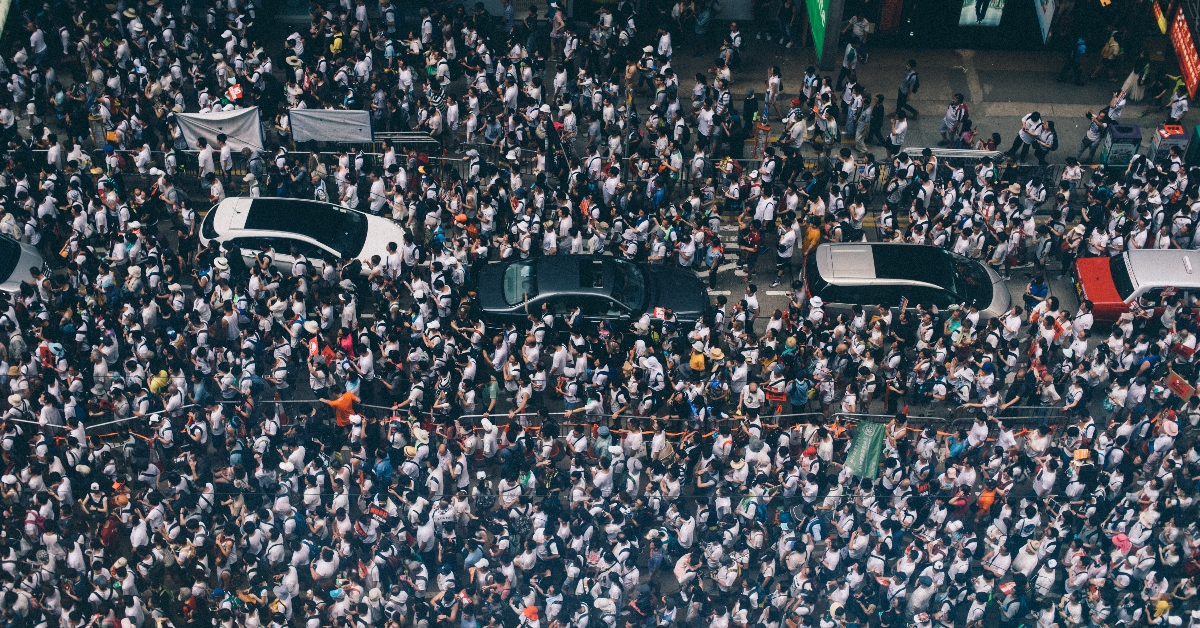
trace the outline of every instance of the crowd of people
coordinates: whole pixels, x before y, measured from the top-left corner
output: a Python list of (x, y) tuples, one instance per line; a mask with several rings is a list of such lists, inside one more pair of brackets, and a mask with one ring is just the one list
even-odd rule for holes
[[(1174, 153), (1158, 163), (1139, 156), (1125, 171), (1069, 169), (1059, 184), (1025, 176), (1015, 156), (968, 165), (900, 151), (920, 81), (913, 61), (901, 79), (894, 115), (856, 83), (867, 21), (853, 17), (838, 78), (806, 74), (799, 95), (786, 99), (779, 68), (768, 69), (765, 92), (735, 100), (728, 87), (747, 38), (733, 23), (711, 73), (696, 76), (689, 101), (670, 65), (677, 38), (714, 29), (716, 4), (681, 2), (634, 15), (630, 1), (605, 6), (580, 29), (551, 1), (549, 18), (435, 4), (409, 20), (398, 2), (311, 4), (312, 21), (269, 54), (260, 43), (262, 6), (235, 0), (215, 5), (147, 0), (139, 4), (57, 3), (15, 9), (9, 21), (27, 28), (3, 62), (10, 81), (0, 106), (7, 151), (0, 231), (55, 260), (0, 300), (0, 459), (0, 608), (5, 628), (286, 627), (627, 628), (631, 626), (1013, 628), (1179, 626), (1200, 621), (1195, 497), (1200, 476), (1200, 397), (1179, 394), (1197, 381), (1195, 295), (1184, 292), (1094, 332), (1090, 302), (1069, 311), (1048, 288), (1047, 273), (1069, 274), (1077, 257), (1118, 255), (1134, 248), (1199, 248), (1200, 176)], [(746, 285), (686, 325), (670, 314), (591, 326), (575, 312), (530, 311), (524, 325), (492, 323), (475, 300), (479, 266), (492, 261), (597, 253), (717, 273), (734, 250)], [(972, 305), (862, 303), (836, 314), (794, 279), (800, 259), (821, 243), (870, 238), (940, 247), (1030, 280), (1023, 304), (988, 320)], [(200, 244), (198, 211), (236, 194), (329, 200), (399, 221), (407, 233), (368, 261), (305, 258), (281, 268), (274, 250)], [(273, 144), (287, 145), (289, 107), (369, 108), (379, 129), (420, 129), (468, 156), (466, 172), (443, 168), (415, 149), (387, 146), (379, 159), (344, 151), (328, 164), (314, 152), (235, 153), (224, 135), (187, 147), (172, 115), (254, 105), (272, 117)], [(782, 117), (784, 135), (748, 173), (738, 160), (752, 121)], [(790, 46), (793, 2), (756, 3), (756, 38)], [(977, 146), (965, 103), (955, 95), (941, 127), (946, 144)], [(791, 287), (785, 307), (762, 309), (755, 273)], [(1012, 148), (1053, 149), (1031, 113)], [(103, 158), (92, 159), (89, 114), (104, 128)], [(884, 415), (876, 460), (863, 427)], [(199, 175), (209, 198), (194, 198), (183, 181)], [(866, 141), (889, 147), (883, 175)], [(1109, 106), (1092, 124), (1117, 118)]]

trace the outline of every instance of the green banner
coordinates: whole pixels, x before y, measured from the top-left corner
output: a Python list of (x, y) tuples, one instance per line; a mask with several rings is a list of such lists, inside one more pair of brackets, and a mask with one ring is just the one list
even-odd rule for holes
[(827, 25), (827, 17), (829, 5), (829, 0), (806, 0), (807, 10), (810, 24), (814, 39), (815, 52), (820, 62), (824, 49), (824, 42)]
[(856, 476), (876, 479), (878, 472), (878, 464), (882, 451), (885, 435), (885, 425), (864, 421), (857, 424), (851, 448), (845, 464)]

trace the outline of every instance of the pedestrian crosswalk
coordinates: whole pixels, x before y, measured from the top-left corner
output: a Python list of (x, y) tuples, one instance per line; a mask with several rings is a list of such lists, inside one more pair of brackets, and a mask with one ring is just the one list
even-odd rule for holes
[[(726, 272), (737, 267), (737, 263), (729, 263), (727, 264), (723, 264), (718, 267), (718, 272)], [(700, 271), (695, 274), (700, 277), (707, 277), (710, 275), (710, 271), (706, 270), (704, 271)]]

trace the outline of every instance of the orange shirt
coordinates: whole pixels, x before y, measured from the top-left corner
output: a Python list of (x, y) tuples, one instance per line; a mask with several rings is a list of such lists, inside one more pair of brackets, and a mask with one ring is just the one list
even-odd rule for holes
[(345, 392), (337, 400), (329, 401), (324, 401), (335, 410), (335, 421), (337, 426), (342, 427), (347, 427), (350, 423), (350, 416), (354, 413), (353, 408), (353, 404), (359, 400), (353, 393)]
[(979, 511), (989, 511), (994, 503), (996, 492), (994, 489), (984, 489), (977, 500), (976, 505)]
[(802, 253), (806, 255), (814, 249), (821, 242), (821, 230), (810, 226), (805, 229), (802, 247)]

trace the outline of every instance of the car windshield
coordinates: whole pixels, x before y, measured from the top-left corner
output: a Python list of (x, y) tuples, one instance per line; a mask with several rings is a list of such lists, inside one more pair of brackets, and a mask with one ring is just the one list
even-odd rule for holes
[(908, 246), (873, 246), (872, 251), (876, 277), (880, 279), (895, 279), (933, 284), (951, 292), (967, 304), (985, 309), (992, 301), (992, 282), (985, 269), (975, 261), (934, 247)]
[(503, 279), (503, 286), (504, 298), (509, 305), (515, 306), (524, 302), (527, 297), (531, 298), (537, 295), (535, 270), (532, 261), (523, 261), (512, 264), (506, 268)]
[(14, 272), (21, 256), (21, 247), (16, 241), (6, 237), (0, 237), (0, 281), (6, 281)]
[(1129, 271), (1126, 255), (1118, 255), (1110, 257), (1110, 272), (1116, 290), (1121, 300), (1126, 301), (1136, 290), (1133, 279)]
[(990, 276), (982, 265), (977, 262), (957, 254), (949, 253), (954, 272), (951, 276), (952, 285), (946, 287), (952, 292), (965, 300), (966, 304), (982, 309), (989, 307), (994, 296), (993, 289), (993, 283)]
[(646, 286), (645, 277), (641, 269), (631, 263), (621, 260), (614, 260), (614, 273), (612, 297), (635, 311), (641, 311), (645, 305), (646, 295)]
[(298, 234), (309, 237), (342, 254), (358, 255), (362, 250), (367, 234), (367, 220), (365, 215), (336, 205), (317, 202), (277, 199), (260, 199), (254, 201), (248, 214), (244, 228), (250, 230), (277, 231)]

